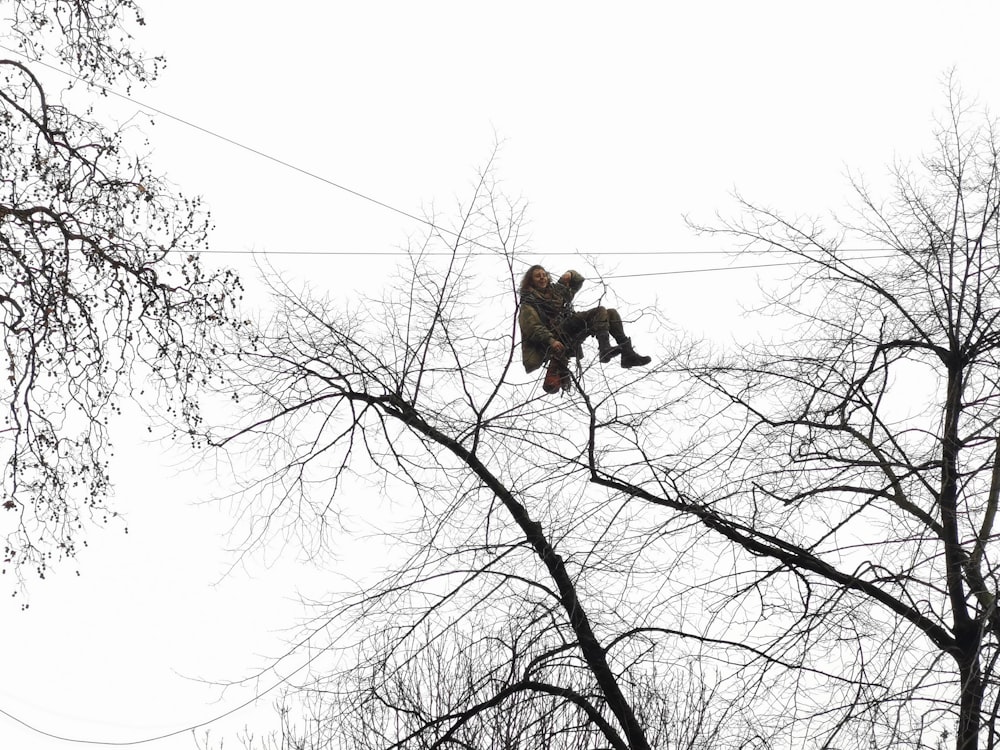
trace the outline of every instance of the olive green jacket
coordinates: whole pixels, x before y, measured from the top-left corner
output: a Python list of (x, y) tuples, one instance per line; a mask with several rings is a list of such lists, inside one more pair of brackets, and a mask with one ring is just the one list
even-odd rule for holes
[(542, 294), (538, 290), (530, 289), (521, 294), (518, 316), (521, 339), (522, 359), (526, 372), (531, 372), (542, 366), (548, 357), (550, 340), (554, 339), (563, 340), (559, 328), (561, 319), (573, 313), (572, 300), (584, 281), (584, 277), (576, 271), (570, 270), (570, 281), (568, 286), (558, 282), (549, 285), (547, 294)]

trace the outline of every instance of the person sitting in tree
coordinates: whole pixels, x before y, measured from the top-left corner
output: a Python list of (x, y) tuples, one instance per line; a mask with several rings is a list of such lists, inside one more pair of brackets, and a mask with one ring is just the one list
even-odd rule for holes
[[(648, 365), (651, 361), (650, 357), (637, 354), (624, 331), (621, 317), (616, 310), (600, 306), (581, 312), (575, 312), (572, 305), (573, 298), (584, 282), (584, 277), (576, 271), (566, 271), (555, 284), (543, 266), (534, 264), (527, 270), (520, 284), (519, 324), (522, 340), (522, 359), (526, 372), (532, 372), (548, 361), (549, 365), (543, 383), (545, 393), (553, 393), (570, 388), (568, 361), (570, 356), (582, 357), (581, 343), (588, 335), (597, 338), (599, 361), (607, 364), (620, 354), (620, 365), (625, 368)], [(617, 345), (610, 344), (612, 336)]]

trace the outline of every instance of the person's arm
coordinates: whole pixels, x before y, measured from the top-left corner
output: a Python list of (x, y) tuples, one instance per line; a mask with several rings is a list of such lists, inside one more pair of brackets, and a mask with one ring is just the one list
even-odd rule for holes
[(558, 283), (568, 288), (573, 295), (581, 288), (585, 279), (580, 273), (574, 270), (568, 270), (559, 278)]
[(523, 339), (544, 347), (548, 347), (560, 353), (564, 348), (550, 329), (543, 324), (534, 306), (529, 304), (522, 304), (519, 313), (519, 323)]

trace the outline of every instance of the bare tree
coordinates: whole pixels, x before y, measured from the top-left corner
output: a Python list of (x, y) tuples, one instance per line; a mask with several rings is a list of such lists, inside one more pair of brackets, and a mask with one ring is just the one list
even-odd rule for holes
[[(835, 644), (857, 691), (830, 734), (850, 723), (865, 722), (874, 743), (929, 747), (949, 735), (960, 750), (996, 746), (998, 629), (995, 517), (1000, 486), (998, 358), (1000, 187), (995, 126), (972, 116), (951, 84), (949, 106), (937, 134), (936, 148), (915, 168), (900, 163), (893, 169), (894, 192), (882, 201), (856, 178), (857, 218), (840, 221), (836, 234), (784, 219), (779, 213), (742, 201), (746, 217), (713, 230), (790, 255), (805, 264), (795, 283), (772, 298), (774, 308), (801, 321), (792, 341), (749, 347), (737, 357), (692, 368), (692, 374), (724, 400), (717, 419), (730, 420), (729, 442), (721, 448), (710, 476), (725, 479), (714, 493), (701, 486), (697, 508), (685, 499), (691, 488), (669, 495), (649, 491), (650, 499), (698, 517), (762, 561), (752, 590), (765, 606), (777, 581), (803, 593), (782, 620), (789, 623), (779, 643), (829, 649)], [(648, 491), (649, 480), (610, 473), (600, 481), (640, 498)], [(862, 244), (882, 251), (883, 258), (863, 260), (847, 250)]]
[[(269, 328), (243, 347), (234, 394), (256, 410), (243, 428), (214, 438), (236, 454), (255, 445), (272, 470), (247, 486), (256, 540), (330, 520), (351, 471), (382, 478), (384, 496), (411, 498), (417, 513), (404, 519), (395, 539), (411, 545), (382, 579), (328, 601), (305, 640), (324, 651), (298, 688), (317, 700), (336, 695), (310, 714), (319, 722), (345, 704), (377, 723), (381, 747), (462, 745), (464, 728), (486, 719), (490, 708), (556, 700), (554, 726), (576, 726), (571, 745), (643, 748), (656, 745), (655, 675), (666, 666), (693, 662), (712, 676), (712, 706), (723, 706), (725, 731), (702, 734), (720, 747), (996, 748), (998, 703), (995, 525), (1000, 487), (998, 343), (1000, 188), (996, 132), (966, 111), (954, 87), (934, 151), (916, 166), (896, 165), (893, 189), (884, 201), (855, 178), (856, 218), (838, 220), (833, 234), (742, 200), (743, 218), (703, 229), (784, 255), (798, 271), (771, 297), (771, 312), (798, 323), (786, 340), (750, 344), (722, 356), (677, 343), (662, 367), (640, 375), (590, 366), (566, 399), (546, 399), (517, 370), (513, 317), (521, 214), (483, 185), (454, 231), (477, 244), (432, 235), (382, 303), (343, 312), (324, 299), (278, 287), (281, 312)], [(441, 648), (458, 648), (475, 668), (423, 703), (413, 699)], [(505, 306), (477, 291), (492, 285), (482, 245), (505, 263)], [(446, 240), (454, 252), (446, 265), (436, 267), (426, 250)], [(387, 724), (385, 711), (417, 723)], [(878, 254), (848, 252), (863, 241)]]
[(4, 569), (14, 570), (19, 581), (31, 567), (43, 578), (52, 560), (74, 556), (86, 524), (116, 515), (107, 502), (110, 493), (108, 420), (117, 410), (118, 399), (131, 397), (133, 366), (140, 361), (148, 365), (141, 378), (153, 375), (169, 387), (180, 386), (179, 409), (190, 408), (183, 389), (213, 366), (200, 345), (207, 331), (230, 317), (239, 282), (230, 273), (206, 274), (192, 251), (204, 246), (209, 223), (197, 200), (178, 195), (143, 159), (125, 152), (120, 129), (109, 129), (55, 101), (28, 60), (51, 51), (85, 83), (144, 82), (155, 76), (160, 61), (134, 51), (126, 22), (143, 23), (132, 0), (8, 0), (0, 4), (0, 20), (7, 30), (2, 41), (18, 47), (27, 59), (0, 58), (0, 327), (3, 333), (3, 375), (0, 379), (0, 401), (5, 406), (0, 438), (2, 457), (0, 532), (4, 538)]
[[(373, 674), (359, 671), (334, 684), (328, 681), (288, 696), (277, 708), (281, 723), (280, 729), (266, 736), (246, 731), (239, 739), (245, 748), (273, 750), (332, 750), (336, 748), (430, 747), (443, 746), (505, 750), (536, 748), (543, 750), (578, 750), (609, 746), (606, 738), (597, 730), (584, 702), (566, 700), (572, 693), (538, 681), (534, 691), (522, 689), (531, 682), (511, 676), (511, 664), (528, 663), (530, 655), (529, 633), (517, 632), (507, 623), (507, 637), (496, 637), (493, 633), (461, 636), (444, 644), (436, 634), (427, 632), (424, 647), (373, 680)], [(662, 748), (715, 748), (726, 736), (726, 707), (698, 675), (680, 670), (671, 678), (653, 672), (645, 686), (638, 686), (635, 695), (651, 745)], [(559, 679), (564, 684), (574, 681), (569, 669)]]
[[(323, 296), (292, 288), (271, 272), (279, 312), (265, 328), (240, 343), (229, 385), (242, 427), (216, 429), (208, 436), (244, 479), (242, 512), (246, 545), (295, 542), (314, 556), (336, 546), (340, 516), (365, 512), (391, 539), (386, 574), (319, 602), (300, 645), (310, 669), (295, 682), (312, 718), (295, 741), (329, 749), (367, 735), (370, 747), (663, 747), (770, 746), (772, 738), (742, 706), (746, 686), (730, 650), (757, 661), (775, 659), (686, 626), (684, 592), (703, 583), (683, 568), (703, 533), (692, 527), (664, 534), (661, 508), (594, 484), (599, 460), (618, 460), (623, 441), (600, 447), (597, 433), (641, 434), (651, 417), (684, 400), (684, 382), (663, 370), (643, 374), (586, 359), (570, 397), (545, 397), (536, 376), (525, 376), (519, 360), (515, 291), (521, 275), (523, 205), (505, 200), (486, 169), (455, 223), (409, 248), (411, 266), (401, 270), (384, 297), (344, 309)], [(393, 515), (355, 505), (354, 482), (376, 478)], [(697, 664), (702, 652), (711, 645), (727, 653), (717, 664)]]
[(138, 3), (134, 0), (3, 0), (3, 17), (7, 30), (5, 38), (32, 60), (38, 60), (49, 53), (87, 84), (110, 84), (118, 81), (147, 83), (155, 79), (163, 63), (163, 57), (146, 55), (136, 46), (133, 30), (146, 24)]

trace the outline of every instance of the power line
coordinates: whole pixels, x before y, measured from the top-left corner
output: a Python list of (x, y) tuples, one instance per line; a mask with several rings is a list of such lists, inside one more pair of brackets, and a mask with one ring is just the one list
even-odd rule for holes
[[(547, 257), (560, 256), (584, 257), (633, 256), (643, 256), (658, 257), (720, 255), (730, 256), (747, 255), (791, 255), (800, 256), (807, 252), (821, 252), (816, 251), (763, 250), (691, 250), (669, 251), (646, 250), (596, 251), (592, 252), (582, 251), (529, 252), (518, 251), (511, 254), (512, 257), (529, 254), (533, 257), (543, 255)], [(331, 256), (411, 256), (415, 254), (404, 250), (369, 251), (363, 250), (254, 250), (208, 250), (192, 251), (204, 254), (227, 255), (264, 254), (268, 255)], [(837, 248), (836, 253), (884, 253), (894, 249), (888, 248)], [(419, 257), (449, 257), (455, 254), (450, 251), (419, 252)], [(463, 257), (497, 257), (497, 253), (463, 253)]]
[[(197, 730), (215, 723), (245, 708), (289, 681), (293, 677), (304, 669), (312, 665), (316, 660), (335, 647), (338, 638), (329, 644), (320, 648), (302, 664), (270, 686), (244, 702), (218, 715), (199, 723), (158, 735), (130, 741), (112, 741), (94, 740), (62, 736), (39, 728), (1, 708), (0, 713), (37, 734), (53, 739), (74, 744), (122, 747), (136, 746), (151, 743)], [(297, 644), (296, 648), (308, 642), (307, 640)]]
[[(748, 270), (764, 268), (801, 266), (822, 258), (815, 258), (811, 260), (791, 261), (760, 264), (720, 266), (627, 274), (601, 275), (602, 279), (622, 279), (677, 275), (736, 270)], [(294, 255), (302, 257), (371, 256), (410, 256), (406, 251), (388, 251), (376, 252), (354, 251), (235, 251), (201, 251), (207, 253), (221, 255), (242, 255), (259, 253), (263, 255)], [(603, 252), (598, 255), (663, 255), (742, 254), (738, 251), (694, 251), (671, 253), (649, 253), (641, 251), (633, 252)], [(865, 255), (847, 258), (836, 256), (830, 260), (848, 261), (888, 259), (894, 257), (891, 253), (881, 255)], [(801, 254), (788, 251), (755, 251), (750, 254), (791, 254), (801, 258)], [(446, 252), (419, 253), (421, 257), (437, 256), (450, 257), (454, 253)], [(462, 257), (497, 257), (492, 253), (470, 253)], [(568, 255), (577, 256), (579, 253), (545, 253), (546, 256)], [(868, 252), (866, 249), (848, 252)]]
[[(728, 266), (655, 272), (607, 276), (601, 278), (609, 279), (620, 279), (661, 276), (720, 271), (781, 267), (788, 267), (808, 265), (811, 261), (790, 262), (765, 264), (758, 264), (738, 266)], [(863, 259), (867, 260), (886, 259), (894, 257), (893, 255), (882, 255), (880, 256), (870, 256)], [(854, 258), (849, 260), (859, 260), (859, 258)]]
[[(216, 722), (247, 707), (286, 682), (295, 672), (270, 687), (247, 701), (219, 715), (205, 721), (176, 730), (158, 735), (131, 741), (112, 741), (84, 739), (59, 735), (42, 729), (33, 725), (1, 708), (0, 713), (19, 724), (42, 736), (68, 743), (87, 745), (124, 747), (141, 745), (159, 741), (200, 729)], [(296, 672), (307, 666), (308, 663), (299, 668)]]
[(408, 212), (284, 160), (188, 120), (91, 81), (39, 59), (34, 60), (21, 52), (0, 44), (0, 49), (33, 63), (37, 64), (73, 79), (154, 113), (170, 119), (234, 146), (355, 196), (410, 219), (424, 224), (440, 232), (449, 234), (459, 239), (482, 247), (486, 247), (473, 240), (464, 238), (458, 233), (438, 225), (427, 219)]
[[(481, 248), (493, 251), (488, 246), (471, 239), (462, 237), (460, 233), (440, 226), (429, 220), (411, 213), (256, 148), (243, 143), (213, 130), (109, 88), (92, 82), (80, 76), (39, 59), (34, 60), (21, 52), (0, 44), (1, 49), (30, 62), (35, 63), (154, 113), (170, 119), (234, 146), (393, 212)], [(617, 256), (632, 255), (641, 256), (774, 254), (788, 251), (758, 250), (710, 250), (652, 251), (547, 252), (543, 254), (548, 257), (589, 255), (598, 256)], [(352, 251), (223, 251), (202, 250), (197, 252), (205, 254), (250, 254), (257, 252), (266, 255), (279, 255), (356, 256), (367, 255), (390, 256), (408, 254), (401, 251), (372, 252)], [(692, 269), (613, 276), (605, 278), (625, 278), (707, 272), (718, 270), (736, 270), (795, 264), (768, 264), (760, 265)], [(885, 252), (888, 248), (838, 248), (838, 252)], [(424, 256), (451, 255), (443, 253), (425, 253)], [(523, 263), (528, 262), (516, 257), (512, 258)]]

